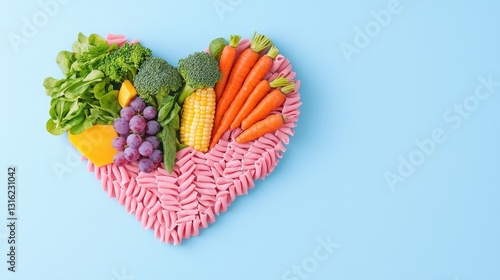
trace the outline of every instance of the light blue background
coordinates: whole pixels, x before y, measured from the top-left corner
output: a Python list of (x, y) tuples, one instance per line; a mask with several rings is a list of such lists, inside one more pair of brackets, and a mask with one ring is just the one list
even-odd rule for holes
[[(500, 82), (500, 2), (491, 0), (473, 1), (399, 1), (399, 13), (393, 13), (390, 22), (348, 61), (341, 50), (340, 43), (355, 44), (356, 28), (363, 29), (374, 20), (371, 11), (386, 10), (391, 0), (361, 1), (269, 1), (221, 0), (234, 6), (220, 15), (212, 5), (218, 1), (68, 1), (15, 52), (9, 40), (9, 33), (22, 34), (23, 22), (44, 11), (37, 1), (0, 1), (1, 95), (2, 143), (0, 147), (0, 224), (0, 279), (282, 279), (294, 265), (308, 265), (307, 279), (454, 280), (500, 279), (500, 146), (500, 87), (478, 106), (457, 130), (442, 117), (444, 113), (474, 94), (480, 75)], [(268, 35), (291, 61), (301, 81), (302, 113), (294, 136), (283, 159), (273, 174), (256, 185), (247, 196), (239, 197), (223, 215), (199, 236), (176, 246), (160, 243), (114, 200), (110, 199), (84, 165), (71, 161), (71, 146), (65, 137), (55, 137), (44, 131), (50, 102), (42, 86), (44, 77), (61, 75), (53, 59), (59, 50), (69, 49), (79, 31), (88, 34), (121, 33), (140, 40), (157, 54), (174, 63), (180, 58), (207, 46), (211, 39), (236, 33), (248, 38), (255, 30)], [(6, 272), (6, 166), (18, 165), (18, 273)], [(444, 130), (447, 139), (404, 181), (391, 190), (384, 176), (386, 172), (398, 173), (399, 156), (407, 158), (418, 148), (414, 141), (429, 138), (436, 128)], [(327, 238), (340, 245), (326, 260), (313, 263), (315, 249)], [(60, 181), (52, 169), (54, 163), (71, 164), (71, 169)]]

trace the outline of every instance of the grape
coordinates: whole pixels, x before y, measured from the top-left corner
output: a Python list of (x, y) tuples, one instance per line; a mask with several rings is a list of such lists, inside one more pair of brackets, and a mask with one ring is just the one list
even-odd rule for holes
[(122, 118), (118, 118), (114, 120), (113, 125), (115, 131), (119, 134), (125, 134), (129, 132), (129, 122)]
[(112, 144), (113, 148), (118, 151), (122, 151), (124, 150), (127, 143), (126, 139), (123, 137), (117, 137), (113, 139)]
[(135, 114), (135, 113), (134, 109), (128, 106), (126, 107), (125, 107), (120, 110), (120, 114), (121, 118), (126, 119), (124, 120), (129, 121)]
[(130, 101), (129, 106), (136, 112), (141, 112), (145, 109), (146, 105), (146, 104), (143, 100), (143, 99), (137, 96)]
[(161, 128), (160, 124), (156, 121), (155, 120), (151, 120), (147, 122), (145, 130), (147, 136), (148, 135), (155, 135), (159, 132)]
[(131, 134), (127, 137), (126, 141), (128, 146), (132, 148), (136, 149), (141, 145), (143, 141), (141, 136), (137, 134)]
[(144, 117), (146, 120), (150, 120), (154, 119), (157, 115), (157, 109), (153, 106), (147, 106), (143, 111), (142, 113)]
[(124, 152), (121, 152), (121, 151), (116, 154), (115, 155), (113, 159), (114, 164), (118, 166), (122, 166), (127, 163), (127, 159), (124, 156)]
[(140, 155), (137, 149), (135, 148), (127, 147), (126, 149), (125, 147), (124, 153), (123, 151), (125, 159), (129, 161), (129, 162), (133, 162), (139, 160), (140, 156)]
[(143, 117), (147, 120), (151, 120), (155, 118), (157, 114), (157, 111), (155, 107), (153, 106), (146, 106), (148, 107), (144, 108), (143, 113), (142, 111)]
[(152, 144), (150, 142), (146, 141), (144, 141), (138, 148), (138, 150), (141, 155), (146, 157), (150, 155), (153, 151), (154, 150)]
[(143, 116), (138, 115), (134, 115), (129, 122), (129, 126), (131, 131), (135, 133), (139, 133), (143, 131), (146, 127), (146, 122)]
[(143, 172), (148, 173), (152, 172), (154, 168), (154, 163), (151, 159), (147, 158), (143, 158), (139, 161), (138, 165), (139, 169)]
[(158, 149), (161, 143), (159, 139), (155, 136), (147, 136), (145, 139), (145, 141), (147, 141), (151, 143), (153, 148), (154, 149)]
[(161, 151), (157, 149), (155, 149), (151, 154), (149, 157), (153, 162), (158, 163), (162, 162), (163, 158), (163, 155)]

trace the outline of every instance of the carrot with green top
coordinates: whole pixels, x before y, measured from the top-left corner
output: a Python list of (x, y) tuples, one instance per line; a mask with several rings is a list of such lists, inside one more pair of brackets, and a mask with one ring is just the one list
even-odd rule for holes
[(281, 114), (273, 114), (268, 116), (262, 120), (254, 124), (246, 130), (244, 130), (241, 134), (237, 136), (236, 141), (241, 144), (252, 141), (268, 133), (274, 132), (283, 126), (286, 121), (286, 117)]
[(216, 107), (216, 111), (213, 131), (215, 132), (219, 126), (226, 111), (232, 102), (242, 86), (248, 74), (259, 59), (259, 53), (263, 50), (271, 46), (272, 42), (269, 38), (263, 35), (254, 33), (251, 41), (250, 48), (244, 50), (237, 59), (232, 69), (227, 83), (223, 93)]
[(215, 85), (216, 101), (219, 101), (222, 95), (228, 81), (231, 70), (233, 66), (237, 51), (236, 49), (242, 37), (238, 35), (231, 35), (230, 38), (229, 44), (224, 47), (221, 54), (219, 64), (220, 71), (222, 75), (221, 80)]
[(236, 95), (228, 108), (224, 114), (220, 123), (217, 127), (214, 134), (212, 135), (211, 146), (212, 148), (217, 143), (227, 129), (229, 129), (236, 116), (250, 94), (256, 86), (265, 76), (271, 67), (274, 59), (279, 53), (278, 49), (273, 45), (265, 56), (260, 57), (246, 77), (242, 86)]
[(240, 126), (242, 120), (246, 118), (269, 91), (274, 88), (283, 87), (288, 85), (292, 82), (290, 80), (282, 76), (279, 76), (270, 82), (266, 80), (262, 80), (254, 89), (245, 102), (241, 108), (233, 122), (231, 124), (230, 129), (234, 129)]
[(252, 112), (241, 122), (241, 127), (244, 131), (257, 122), (263, 119), (280, 106), (285, 102), (287, 94), (295, 90), (295, 86), (293, 83), (280, 89), (276, 89), (272, 91), (262, 99)]

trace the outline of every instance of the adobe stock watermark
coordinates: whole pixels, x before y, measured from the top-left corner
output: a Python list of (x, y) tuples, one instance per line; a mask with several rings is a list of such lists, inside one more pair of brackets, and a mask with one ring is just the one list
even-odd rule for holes
[(64, 174), (72, 172), (74, 168), (76, 168), (82, 164), (81, 155), (73, 148), (69, 146), (68, 145), (65, 149), (67, 152), (65, 158), (63, 162), (54, 161), (51, 166), (54, 173), (58, 179), (59, 182), (62, 182)]
[(24, 17), (21, 19), (22, 25), (19, 32), (8, 32), (7, 37), (13, 50), (17, 53), (20, 51), (20, 47), (29, 43), (29, 40), (32, 39), (38, 35), (40, 29), (44, 28), (50, 21), (50, 19), (55, 17), (59, 13), (61, 5), (67, 4), (70, 0), (40, 0), (38, 3), (39, 9), (35, 12), (29, 17)]
[(119, 273), (117, 270), (114, 270), (111, 272), (113, 276), (110, 280), (133, 280), (136, 278), (129, 274), (128, 274), (124, 268), (123, 267)]
[(378, 11), (372, 10), (370, 13), (372, 19), (365, 23), (363, 27), (356, 26), (354, 29), (354, 33), (351, 44), (344, 41), (339, 44), (340, 49), (348, 63), (350, 63), (354, 54), (358, 55), (371, 44), (372, 40), (380, 35), (384, 28), (387, 28), (393, 20), (394, 16), (400, 14), (403, 10), (403, 6), (399, 0), (390, 0), (388, 3), (386, 8)]
[(316, 272), (320, 264), (328, 260), (332, 256), (336, 249), (340, 247), (340, 244), (333, 242), (330, 236), (326, 238), (317, 238), (317, 244), (313, 251), (311, 255), (306, 257), (298, 264), (293, 265), (287, 270), (283, 273), (282, 278), (284, 280), (300, 280), (309, 279), (312, 274)]
[(78, 141), (75, 141), (76, 149), (72, 146), (66, 146), (67, 153), (63, 162), (54, 161), (51, 166), (60, 183), (61, 181), (62, 183), (64, 174), (72, 172), (76, 168), (80, 166), (84, 162), (81, 160), (82, 156), (78, 151), (79, 151), (84, 155), (96, 154), (96, 151), (99, 152), (99, 148), (106, 144), (111, 149), (111, 143), (106, 143), (103, 141), (109, 141), (109, 138), (105, 137), (106, 133), (99, 127), (95, 126), (84, 132), (80, 137)]
[(217, 0), (212, 2), (212, 4), (220, 20), (222, 21), (225, 19), (224, 14), (228, 13), (229, 12), (233, 12), (236, 8), (242, 4), (243, 0)]
[(397, 185), (403, 183), (416, 172), (417, 168), (423, 165), (429, 157), (433, 155), (442, 144), (446, 142), (449, 137), (446, 128), (448, 128), (454, 131), (460, 129), (465, 121), (471, 117), (473, 113), (479, 109), (482, 103), (490, 98), (497, 90), (500, 86), (500, 80), (494, 81), (491, 74), (487, 77), (479, 76), (478, 82), (473, 93), (465, 97), (461, 102), (453, 104), (452, 106), (443, 112), (442, 116), (443, 120), (447, 127), (440, 127), (434, 128), (428, 137), (414, 140), (415, 148), (406, 157), (401, 155), (398, 158), (398, 164), (396, 172), (387, 171), (383, 174), (390, 189), (394, 192)]

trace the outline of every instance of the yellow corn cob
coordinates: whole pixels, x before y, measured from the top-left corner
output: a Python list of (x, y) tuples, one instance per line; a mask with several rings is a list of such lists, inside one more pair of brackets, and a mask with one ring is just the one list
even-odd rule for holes
[(197, 90), (188, 96), (184, 102), (180, 130), (180, 142), (202, 152), (208, 152), (214, 119), (215, 113), (215, 107), (216, 103), (215, 98), (215, 90), (211, 87), (205, 87)]

